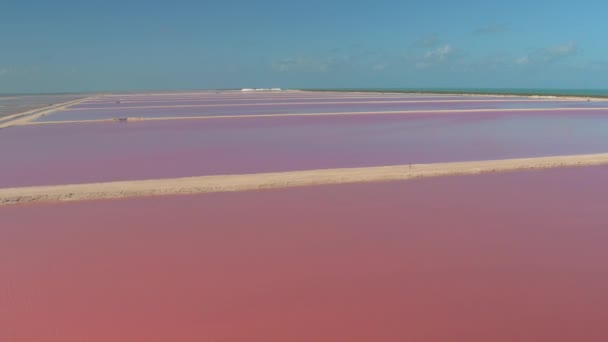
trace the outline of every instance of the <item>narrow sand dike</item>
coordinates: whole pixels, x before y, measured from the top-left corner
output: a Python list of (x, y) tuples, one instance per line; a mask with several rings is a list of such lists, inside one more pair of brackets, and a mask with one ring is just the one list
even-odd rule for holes
[(135, 197), (209, 193), (242, 191), (319, 185), (390, 181), (456, 175), (465, 175), (523, 170), (600, 165), (608, 164), (608, 153), (597, 154), (516, 159), (405, 165), (375, 167), (330, 169), (254, 174), (208, 176), (166, 179), (109, 182), (103, 183), (59, 185), (0, 189), (0, 205), (11, 205), (25, 203), (75, 201)]
[(26, 124), (30, 122), (57, 111), (66, 110), (70, 106), (82, 103), (94, 97), (87, 97), (84, 98), (55, 105), (47, 107), (35, 109), (20, 113), (14, 114), (1, 118), (0, 119), (0, 129), (18, 125)]
[[(116, 116), (114, 111), (107, 117), (97, 117), (93, 115), (83, 119), (80, 115), (73, 119), (67, 119), (57, 117), (74, 111), (62, 111), (52, 118), (37, 121), (49, 113), (38, 115), (14, 124), (27, 125), (71, 124), (78, 123), (106, 123), (119, 121), (124, 122), (164, 121), (181, 120), (202, 120), (225, 119), (268, 118), (287, 118), (310, 117), (336, 117), (389, 115), (402, 116), (423, 114), (431, 116), (435, 115), (483, 113), (489, 112), (496, 113), (517, 113), (536, 112), (540, 113), (545, 112), (549, 113), (554, 112), (586, 112), (591, 113), (604, 112), (608, 111), (607, 107), (573, 107), (569, 108), (506, 108), (498, 109), (494, 108), (431, 110), (405, 110), (383, 111), (339, 112), (299, 113), (257, 114), (240, 114), (236, 115), (230, 114), (214, 115), (202, 113), (193, 113), (196, 115), (179, 115), (169, 116), (170, 113), (163, 113), (159, 116), (134, 116), (124, 115)], [(60, 110), (54, 109), (53, 112)]]

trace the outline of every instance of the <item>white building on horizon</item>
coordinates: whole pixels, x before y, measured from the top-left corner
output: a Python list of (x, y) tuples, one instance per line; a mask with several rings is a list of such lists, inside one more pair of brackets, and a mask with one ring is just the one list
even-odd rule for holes
[(282, 91), (282, 88), (245, 88), (241, 89), (242, 92), (246, 92), (263, 91)]

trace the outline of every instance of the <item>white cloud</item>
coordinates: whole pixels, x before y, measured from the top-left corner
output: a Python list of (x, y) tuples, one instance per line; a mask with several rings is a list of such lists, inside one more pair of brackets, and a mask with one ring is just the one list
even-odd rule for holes
[(578, 45), (575, 41), (571, 41), (564, 44), (541, 48), (535, 50), (528, 54), (515, 59), (515, 64), (519, 66), (544, 66), (562, 61), (578, 54)]
[(286, 58), (272, 62), (272, 67), (275, 71), (282, 72), (319, 72), (323, 73), (349, 66), (353, 63), (350, 55), (338, 56), (340, 57), (333, 56), (322, 58), (304, 57)]
[(409, 65), (410, 65), (417, 69), (428, 69), (442, 65), (447, 66), (458, 62), (461, 57), (460, 51), (453, 47), (449, 42), (432, 49), (428, 49), (425, 51), (419, 51), (411, 49), (405, 52), (401, 57), (402, 61)]
[(277, 71), (282, 72), (286, 72), (293, 68), (296, 64), (294, 60), (289, 58), (287, 59), (283, 59), (278, 61), (274, 61), (272, 64), (272, 68)]
[(416, 68), (419, 69), (425, 69), (431, 66), (431, 64), (426, 62), (417, 62), (415, 65)]
[(446, 45), (439, 47), (436, 49), (427, 52), (424, 57), (426, 60), (440, 62), (444, 61), (449, 58), (452, 53), (453, 53), (453, 49), (451, 45), (447, 44)]
[(10, 66), (8, 67), (0, 67), (0, 76), (11, 75), (18, 75), (20, 76), (25, 75), (29, 75), (37, 73), (41, 71), (41, 69), (39, 66), (19, 67)]
[(378, 72), (383, 71), (387, 66), (387, 65), (383, 63), (379, 63), (379, 64), (372, 65), (372, 70)]
[(437, 34), (433, 34), (431, 35), (419, 38), (414, 44), (414, 47), (421, 48), (433, 48), (437, 46), (441, 43), (441, 40)]
[(521, 56), (516, 59), (515, 62), (518, 65), (527, 65), (529, 62), (529, 57), (527, 56)]
[(551, 47), (543, 49), (544, 54), (548, 56), (555, 57), (564, 57), (574, 55), (578, 52), (578, 46), (575, 41), (571, 41), (564, 44)]
[(272, 63), (272, 68), (277, 71), (282, 72), (287, 72), (296, 70), (307, 69), (315, 63), (309, 59), (302, 57), (298, 57), (296, 58), (286, 58), (276, 61)]
[(273, 64), (273, 68), (277, 71), (282, 72), (286, 72), (290, 70), (290, 64), (283, 62), (276, 62), (274, 63)]

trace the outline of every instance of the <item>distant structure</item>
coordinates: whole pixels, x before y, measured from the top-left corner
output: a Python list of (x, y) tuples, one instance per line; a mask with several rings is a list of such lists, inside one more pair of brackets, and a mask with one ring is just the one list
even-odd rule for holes
[(282, 91), (282, 89), (280, 88), (244, 88), (240, 90), (243, 92), (251, 92), (268, 91)]

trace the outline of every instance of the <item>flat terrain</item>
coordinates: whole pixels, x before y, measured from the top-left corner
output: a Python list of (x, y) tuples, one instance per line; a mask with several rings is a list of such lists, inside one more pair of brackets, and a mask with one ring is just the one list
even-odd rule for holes
[(213, 116), (237, 116), (291, 114), (354, 113), (371, 113), (414, 111), (450, 111), (484, 109), (534, 109), (575, 108), (588, 109), (601, 108), (606, 109), (606, 101), (568, 100), (550, 100), (522, 98), (459, 96), (401, 95), (365, 95), (301, 93), (266, 95), (236, 93), (224, 95), (208, 94), (194, 96), (152, 95), (145, 97), (126, 97), (108, 96), (60, 111), (51, 116), (40, 117), (37, 121), (46, 122), (82, 120), (94, 120), (118, 118), (206, 117)]
[(602, 185), (608, 183), (608, 102), (600, 100), (514, 96), (477, 96), (285, 91), (252, 92), (228, 91), (191, 92), (99, 95), (54, 101), (54, 105), (19, 111), (0, 119), (0, 327), (1, 342), (212, 341), (234, 342), (333, 341), (463, 341), (472, 342), (501, 341), (606, 342), (608, 267), (607, 193)]
[(7, 116), (32, 110), (39, 109), (85, 97), (85, 95), (69, 95), (60, 94), (56, 95), (0, 95), (0, 119), (1, 119)]
[(608, 165), (608, 154), (593, 154), (568, 156), (464, 162), (402, 165), (361, 168), (346, 168), (264, 173), (191, 177), (109, 182), (82, 184), (54, 185), (0, 189), (0, 205), (8, 205), (45, 202), (78, 201), (101, 199), (112, 199), (132, 197), (141, 197), (243, 191), (321, 185), (372, 182), (382, 182), (411, 179), (463, 175), (542, 169)]
[[(0, 150), (0, 158), (5, 164), (0, 179), (0, 188), (13, 187), (88, 183), (133, 180), (261, 173), (323, 169), (475, 161), (601, 153), (608, 151), (608, 102), (599, 101), (549, 100), (514, 97), (452, 96), (287, 92), (244, 94), (237, 92), (97, 96), (36, 118), (48, 122), (57, 122), (57, 118), (73, 119), (77, 122), (48, 125), (36, 120), (4, 131), (0, 135), (0, 145), (20, 147)], [(348, 104), (337, 105), (332, 114), (298, 110), (269, 117), (248, 117), (260, 109), (260, 101), (264, 112), (276, 105), (294, 109), (299, 107), (288, 103), (298, 101), (337, 101)], [(215, 102), (213, 110), (198, 117), (173, 120), (186, 101)], [(374, 107), (389, 102), (399, 109), (390, 113), (384, 111), (350, 112), (360, 101), (375, 102)], [(114, 107), (139, 103), (143, 117), (133, 122), (115, 121), (126, 113)], [(415, 111), (420, 102), (429, 105), (441, 104), (442, 108), (473, 103), (481, 107), (473, 110), (451, 109)], [(147, 108), (151, 103), (165, 102), (164, 117), (156, 117), (155, 108)], [(108, 113), (107, 122), (89, 122), (101, 108)], [(217, 109), (232, 117), (215, 116)], [(530, 108), (512, 108), (513, 102)]]
[(0, 207), (0, 340), (13, 342), (140, 341), (342, 341), (510, 341), (595, 342), (606, 341), (608, 266), (608, 234), (605, 215), (608, 196), (601, 184), (608, 182), (608, 168), (595, 167), (438, 178), (389, 183), (342, 185), (217, 194), (44, 205)]

